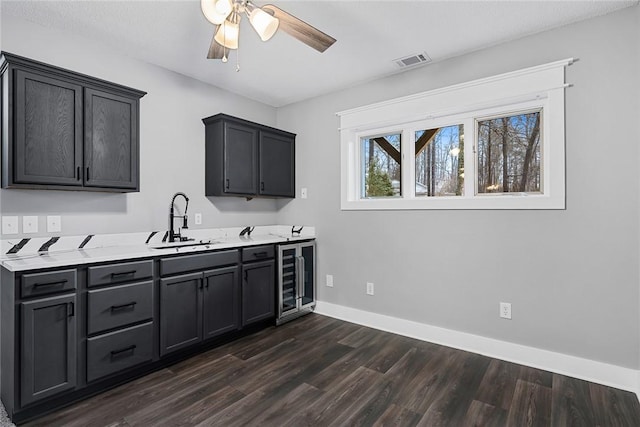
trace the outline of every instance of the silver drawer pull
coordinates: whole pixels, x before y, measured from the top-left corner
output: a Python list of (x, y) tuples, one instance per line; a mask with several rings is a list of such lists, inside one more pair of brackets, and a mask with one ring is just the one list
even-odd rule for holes
[(126, 352), (130, 352), (129, 351), (133, 352), (137, 346), (136, 345), (132, 345), (125, 348), (117, 350), (110, 351), (111, 357), (114, 357)]
[(114, 311), (120, 310), (131, 307), (132, 309), (138, 303), (134, 301), (129, 303), (120, 305), (113, 305), (112, 304), (111, 309), (112, 313)]

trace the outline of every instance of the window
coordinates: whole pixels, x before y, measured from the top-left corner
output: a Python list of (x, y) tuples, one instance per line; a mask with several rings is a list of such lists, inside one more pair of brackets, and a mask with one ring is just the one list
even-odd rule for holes
[(454, 125), (437, 128), (415, 131), (415, 196), (459, 196), (464, 194), (464, 158), (463, 153), (464, 125)]
[(377, 136), (373, 136), (362, 138), (361, 154), (362, 158), (361, 180), (362, 186), (361, 194), (366, 198), (379, 197), (396, 197), (401, 195), (401, 134), (396, 133), (387, 135)]
[(489, 119), (478, 121), (477, 149), (477, 193), (507, 193), (511, 192), (532, 193), (541, 193), (541, 154), (540, 147), (541, 111), (533, 112)]
[(565, 209), (564, 158), (564, 67), (573, 62), (569, 59), (549, 64), (384, 102), (339, 113), (341, 138), (341, 207), (346, 210), (353, 209)]

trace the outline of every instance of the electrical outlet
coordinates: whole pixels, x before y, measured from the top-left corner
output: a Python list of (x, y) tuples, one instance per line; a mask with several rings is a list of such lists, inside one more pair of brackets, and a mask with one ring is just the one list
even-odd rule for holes
[(23, 216), (22, 223), (23, 234), (24, 233), (37, 233), (38, 231), (38, 217), (36, 216)]
[(201, 225), (202, 223), (202, 214), (200, 213), (195, 213), (194, 218), (195, 225)]
[(374, 295), (374, 284), (370, 282), (367, 282), (366, 287), (366, 291), (367, 295)]
[(512, 319), (511, 303), (500, 302), (500, 317), (506, 319)]
[(334, 285), (333, 279), (333, 275), (327, 274), (326, 277), (326, 286), (329, 287), (333, 287)]
[(306, 199), (307, 197), (307, 188), (301, 188), (301, 197), (302, 199)]
[(61, 217), (59, 216), (47, 216), (47, 232), (53, 233), (56, 232), (61, 232)]
[(7, 235), (18, 234), (18, 216), (2, 216), (2, 234)]

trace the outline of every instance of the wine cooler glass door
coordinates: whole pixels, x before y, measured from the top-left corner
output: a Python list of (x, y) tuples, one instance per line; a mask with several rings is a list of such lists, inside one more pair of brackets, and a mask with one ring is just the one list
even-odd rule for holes
[(297, 310), (298, 291), (297, 280), (298, 282), (297, 272), (296, 251), (296, 247), (283, 247), (280, 259), (281, 288), (281, 303), (280, 307), (282, 316), (288, 312)]
[(307, 305), (315, 303), (315, 243), (301, 244), (301, 256), (303, 263), (303, 268), (300, 270), (303, 276), (300, 280), (300, 292), (301, 306), (303, 307)]

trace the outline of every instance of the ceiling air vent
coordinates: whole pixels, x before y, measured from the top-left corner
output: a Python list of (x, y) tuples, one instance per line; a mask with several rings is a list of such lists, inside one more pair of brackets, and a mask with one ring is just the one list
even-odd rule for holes
[(431, 61), (431, 58), (425, 53), (420, 53), (405, 57), (394, 60), (394, 61), (400, 68), (404, 68), (427, 63)]

